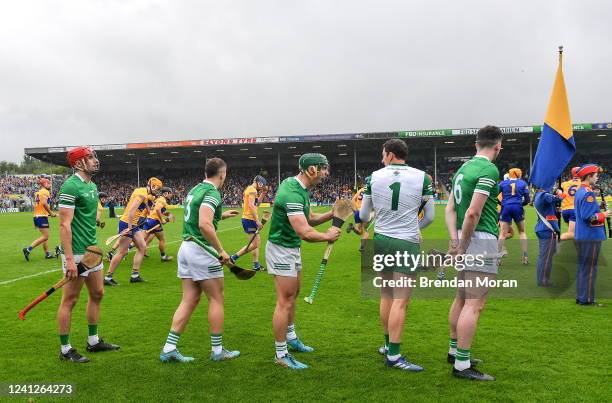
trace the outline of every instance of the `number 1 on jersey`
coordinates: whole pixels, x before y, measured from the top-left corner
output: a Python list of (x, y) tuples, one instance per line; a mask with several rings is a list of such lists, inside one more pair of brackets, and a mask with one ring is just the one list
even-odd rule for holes
[(400, 193), (401, 184), (400, 182), (396, 182), (392, 184), (389, 187), (392, 191), (391, 210), (398, 210), (399, 199)]

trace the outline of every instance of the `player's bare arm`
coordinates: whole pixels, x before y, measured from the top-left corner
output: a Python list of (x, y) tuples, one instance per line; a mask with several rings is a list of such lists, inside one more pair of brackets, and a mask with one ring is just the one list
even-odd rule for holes
[(456, 227), (457, 219), (457, 214), (455, 209), (455, 205), (454, 198), (451, 196), (449, 199), (445, 209), (445, 221), (447, 229), (450, 239), (451, 249), (455, 249), (458, 245), (458, 231)]
[(472, 197), (469, 207), (465, 215), (462, 227), (462, 237), (459, 244), (460, 252), (465, 252), (469, 246), (472, 236), (479, 221), (485, 203), (488, 198), (488, 195), (481, 193), (475, 192)]
[(200, 231), (204, 237), (217, 252), (218, 252), (221, 259), (221, 262), (225, 264), (229, 262), (229, 255), (225, 252), (217, 235), (213, 224), (214, 212), (213, 210), (205, 205), (201, 205), (199, 211), (199, 221), (198, 223)]
[(222, 213), (221, 219), (223, 220), (226, 219), (233, 217), (234, 217), (240, 214), (238, 210), (229, 210), (227, 211)]
[(423, 196), (423, 213), (424, 213), (423, 217), (419, 222), (419, 229), (423, 229), (430, 225), (433, 221), (435, 216), (435, 206), (433, 198), (429, 196)]
[(49, 199), (47, 198), (43, 204), (43, 206), (44, 208), (51, 217), (55, 217), (58, 215), (52, 211), (50, 206), (48, 202)]
[(64, 253), (66, 264), (66, 270), (67, 268), (66, 276), (72, 279), (77, 278), (77, 269), (72, 248), (72, 232), (71, 225), (74, 215), (74, 209), (60, 207), (59, 211), (60, 225), (60, 239)]
[(144, 196), (137, 196), (128, 207), (128, 227), (127, 232), (129, 232), (132, 228), (133, 224), (132, 224), (135, 217), (136, 212), (139, 205), (144, 202), (145, 199)]
[(323, 213), (314, 213), (310, 210), (308, 222), (312, 226), (317, 226), (330, 220), (333, 218), (333, 209), (327, 212)]
[(289, 216), (289, 221), (298, 236), (303, 240), (309, 242), (333, 242), (337, 240), (340, 235), (340, 230), (335, 227), (331, 227), (325, 232), (320, 232), (313, 228), (307, 221), (305, 216), (300, 214), (301, 215), (295, 215)]

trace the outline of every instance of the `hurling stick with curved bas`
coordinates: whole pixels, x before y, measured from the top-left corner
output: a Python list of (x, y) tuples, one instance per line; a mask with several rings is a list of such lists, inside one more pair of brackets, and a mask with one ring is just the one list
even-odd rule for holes
[[(230, 271), (240, 280), (247, 280), (256, 275), (256, 271), (251, 269), (244, 269), (234, 264), (229, 264)], [(204, 249), (214, 257), (220, 260), (221, 259), (217, 251), (213, 248), (203, 243), (199, 240), (193, 237), (189, 236), (183, 240), (193, 242), (200, 246)]]
[[(332, 226), (339, 228), (341, 228), (345, 221), (353, 212), (351, 202), (347, 199), (338, 199), (333, 207), (333, 213)], [(315, 278), (314, 284), (309, 296), (305, 297), (304, 301), (310, 304), (312, 304), (318, 292), (333, 246), (333, 242), (329, 241), (320, 264), (319, 270)]]
[[(126, 236), (129, 232), (127, 229), (118, 234), (116, 234), (106, 239), (105, 244), (107, 246), (112, 244), (117, 239), (122, 236)], [(157, 223), (157, 225), (147, 230), (146, 229), (146, 234), (148, 234), (152, 231), (156, 229), (161, 225)], [(141, 228), (144, 223), (142, 224), (135, 227), (136, 228)]]
[[(96, 246), (88, 246), (82, 260), (77, 265), (78, 276), (79, 275), (101, 264), (103, 254), (102, 249)], [(70, 278), (64, 277), (50, 288), (44, 292), (31, 302), (22, 310), (18, 314), (19, 319), (24, 320), (27, 313), (33, 308), (71, 280)]]
[(263, 227), (270, 219), (272, 214), (268, 211), (264, 211), (262, 215), (261, 224), (262, 222), (262, 227), (261, 229), (257, 229), (255, 233), (251, 236), (250, 240), (244, 248), (244, 252), (238, 254), (238, 257), (242, 256), (246, 254), (251, 251), (249, 248), (252, 243), (257, 235), (258, 235)]

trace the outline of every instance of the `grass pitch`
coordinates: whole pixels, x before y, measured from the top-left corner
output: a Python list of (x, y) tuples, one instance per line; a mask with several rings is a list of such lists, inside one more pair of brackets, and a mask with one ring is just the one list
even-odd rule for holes
[[(248, 281), (238, 281), (226, 270), (225, 346), (243, 353), (237, 360), (218, 363), (209, 362), (210, 341), (207, 326), (205, 297), (178, 344), (182, 353), (196, 357), (194, 364), (160, 364), (158, 357), (181, 296), (180, 282), (176, 277), (176, 262), (162, 263), (154, 240), (142, 268), (145, 284), (129, 284), (131, 257), (118, 268), (115, 277), (121, 286), (106, 288), (99, 326), (100, 336), (121, 346), (121, 351), (88, 355), (92, 361), (84, 366), (58, 361), (59, 345), (55, 317), (60, 295), (54, 295), (30, 312), (25, 323), (16, 319), (19, 310), (61, 277), (60, 260), (43, 260), (41, 247), (35, 249), (26, 263), (20, 250), (38, 236), (29, 213), (17, 214), (0, 214), (1, 259), (0, 264), (0, 326), (2, 330), (0, 383), (74, 383), (74, 399), (81, 401), (173, 401), (186, 400), (235, 401), (290, 400), (413, 401), (433, 400), (474, 401), (481, 400), (534, 401), (568, 400), (607, 401), (611, 395), (612, 321), (610, 299), (599, 299), (609, 307), (601, 309), (575, 306), (573, 299), (491, 299), (482, 315), (472, 355), (485, 360), (480, 369), (497, 377), (494, 383), (476, 383), (452, 378), (446, 359), (448, 337), (447, 316), (451, 299), (415, 299), (409, 307), (402, 347), (408, 358), (426, 368), (417, 374), (385, 369), (377, 350), (384, 340), (378, 320), (378, 301), (361, 299), (358, 237), (344, 233), (334, 249), (314, 306), (302, 302), (313, 282), (325, 245), (303, 243), (303, 283), (296, 316), (296, 329), (301, 338), (316, 351), (298, 357), (312, 367), (306, 371), (294, 372), (275, 366), (271, 319), (275, 301), (273, 281), (265, 272)], [(235, 251), (247, 241), (238, 217), (222, 221), (218, 231), (227, 251)], [(74, 310), (70, 343), (84, 353), (87, 330), (85, 315), (86, 291)], [(176, 257), (181, 229), (181, 210), (175, 211), (179, 222), (167, 225), (168, 252)], [(423, 232), (426, 238), (447, 239), (442, 207), (438, 205), (436, 221)], [(107, 227), (97, 233), (100, 244), (116, 231), (116, 220), (106, 218)], [(514, 246), (503, 267), (519, 269), (519, 251)], [(50, 246), (58, 244), (58, 219), (51, 219)], [(520, 268), (533, 274), (537, 252), (533, 243), (530, 247), (531, 265)], [(535, 214), (530, 207), (526, 210), (530, 237), (534, 238), (533, 229)], [(606, 244), (603, 252), (610, 261), (610, 247)], [(248, 265), (251, 256), (244, 256), (240, 263)], [(600, 277), (610, 268), (601, 266)]]

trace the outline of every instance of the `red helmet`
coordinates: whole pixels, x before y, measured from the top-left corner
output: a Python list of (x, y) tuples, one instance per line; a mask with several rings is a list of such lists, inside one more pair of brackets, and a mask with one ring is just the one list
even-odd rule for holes
[(46, 188), (49, 188), (51, 184), (51, 181), (50, 183), (49, 179), (42, 177), (44, 178), (40, 178), (38, 182), (39, 184), (40, 185)]
[(67, 161), (70, 167), (74, 167), (77, 162), (82, 159), (90, 155), (95, 155), (94, 151), (91, 147), (85, 146), (80, 146), (74, 148), (67, 152)]
[(578, 166), (571, 168), (571, 174), (573, 178), (579, 177), (578, 176), (578, 172), (580, 169), (580, 167)]
[(600, 167), (594, 164), (586, 164), (581, 167), (577, 173), (577, 175), (581, 178), (585, 177), (585, 176), (593, 173), (597, 173), (601, 172), (601, 171)]

